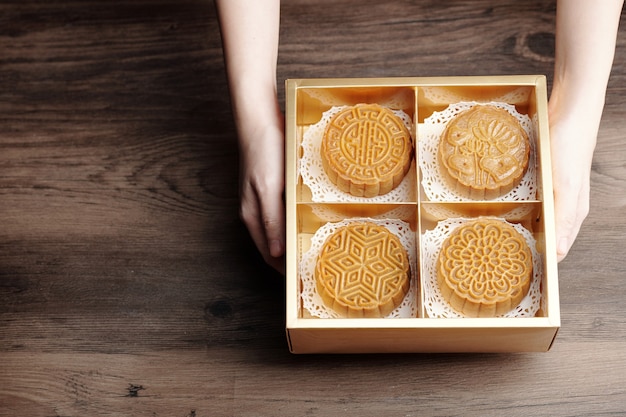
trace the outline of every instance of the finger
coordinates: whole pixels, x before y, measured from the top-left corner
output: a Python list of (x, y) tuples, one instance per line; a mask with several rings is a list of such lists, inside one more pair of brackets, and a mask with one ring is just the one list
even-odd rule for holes
[(580, 230), (581, 226), (589, 211), (589, 199), (586, 192), (568, 193), (555, 192), (556, 235), (557, 251), (557, 258), (558, 262), (562, 261), (568, 254)]
[[(284, 249), (281, 254), (273, 256), (268, 245), (268, 241), (266, 231), (265, 220), (263, 220), (262, 210), (263, 204), (260, 202), (257, 194), (252, 192), (242, 194), (240, 213), (240, 217), (246, 226), (255, 245), (265, 261), (269, 265), (279, 272), (284, 275), (285, 271), (285, 260), (283, 255)], [(283, 248), (285, 244), (281, 244)]]
[(283, 184), (282, 182), (277, 186), (273, 187), (263, 195), (259, 196), (261, 201), (261, 208), (263, 225), (266, 242), (270, 255), (276, 258), (281, 257), (285, 252), (285, 211), (284, 202), (282, 196)]
[(242, 195), (239, 215), (241, 219), (246, 226), (251, 237), (260, 253), (262, 254), (264, 258), (267, 258), (269, 254), (269, 250), (267, 247), (264, 227), (259, 215), (260, 211), (260, 205), (254, 193), (243, 193)]

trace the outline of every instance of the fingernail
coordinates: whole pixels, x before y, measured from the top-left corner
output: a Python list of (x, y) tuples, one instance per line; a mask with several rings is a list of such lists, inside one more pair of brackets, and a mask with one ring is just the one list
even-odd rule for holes
[(270, 248), (269, 246), (271, 256), (276, 257), (280, 257), (283, 253), (283, 246), (281, 241), (277, 240), (271, 240), (270, 243)]

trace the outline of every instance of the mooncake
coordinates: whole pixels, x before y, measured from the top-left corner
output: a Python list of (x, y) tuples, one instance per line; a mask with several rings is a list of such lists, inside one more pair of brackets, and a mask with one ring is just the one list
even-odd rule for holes
[(502, 315), (518, 306), (529, 290), (533, 274), (532, 253), (523, 235), (510, 224), (502, 220), (490, 218), (481, 218), (465, 223), (453, 230), (444, 242), (437, 260), (437, 280), (441, 294), (454, 310), (468, 317), (494, 317)]
[(508, 193), (520, 183), (528, 167), (530, 155), (530, 139), (518, 120), (506, 110), (492, 105), (477, 105), (461, 112), (448, 122), (440, 138), (438, 152), (438, 159), (442, 174), (449, 186), (463, 197), (477, 200), (498, 198)]
[(330, 180), (342, 191), (358, 197), (373, 197), (388, 193), (400, 184), (410, 168), (413, 157), (413, 145), (410, 133), (400, 117), (389, 109), (376, 104), (361, 104), (346, 107), (333, 116), (325, 128), (321, 145), (321, 157), (324, 170)]
[(371, 222), (354, 222), (337, 229), (323, 244), (316, 262), (315, 273), (316, 288), (325, 305), (338, 313), (341, 317), (385, 317), (401, 304), (410, 287), (410, 265), (407, 252), (399, 238), (385, 227)]

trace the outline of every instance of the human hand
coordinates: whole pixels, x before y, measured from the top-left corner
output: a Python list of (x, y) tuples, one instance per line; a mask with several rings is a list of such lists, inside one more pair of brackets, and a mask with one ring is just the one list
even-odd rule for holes
[(274, 120), (266, 119), (266, 123), (258, 127), (240, 127), (240, 216), (247, 227), (256, 246), (267, 263), (281, 273), (285, 273), (284, 255), (285, 251), (285, 218), (283, 197), (284, 183), (284, 128), (282, 115), (280, 111)]
[(553, 182), (554, 191), (557, 255), (557, 261), (561, 261), (566, 257), (578, 234), (582, 224), (589, 212), (591, 163), (595, 146), (598, 126), (595, 122), (583, 117), (577, 117), (560, 111), (552, 100), (550, 106), (550, 128)]
[(276, 88), (276, 66), (278, 49), (280, 0), (251, 1), (243, 0), (216, 0), (234, 116), (237, 128), (240, 156), (240, 215), (257, 247), (267, 263), (284, 274), (285, 228), (285, 218), (283, 201), (284, 177), (284, 119), (279, 107)]
[(615, 50), (617, 32), (624, 0), (616, 0), (596, 2), (557, 0), (555, 63), (553, 86), (549, 102), (549, 115), (556, 224), (557, 261), (563, 260), (569, 251), (589, 210), (591, 165), (604, 104), (606, 90)]

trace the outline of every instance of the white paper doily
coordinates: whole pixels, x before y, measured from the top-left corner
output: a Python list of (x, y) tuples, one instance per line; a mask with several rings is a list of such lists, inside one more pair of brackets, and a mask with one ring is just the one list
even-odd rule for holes
[(537, 187), (535, 153), (536, 141), (533, 126), (530, 118), (517, 112), (514, 106), (500, 102), (481, 103), (475, 102), (461, 102), (450, 105), (447, 109), (440, 112), (435, 112), (429, 117), (425, 119), (423, 124), (419, 126), (419, 164), (422, 175), (422, 185), (425, 193), (430, 201), (473, 201), (468, 198), (459, 194), (448, 186), (447, 181), (441, 176), (437, 154), (439, 145), (439, 140), (448, 122), (461, 112), (477, 105), (492, 105), (506, 110), (518, 120), (529, 137), (531, 147), (528, 168), (520, 183), (508, 193), (490, 201), (527, 201), (536, 199)]
[[(421, 207), (423, 213), (430, 215), (434, 219), (441, 220), (449, 218), (461, 218), (468, 215), (467, 210), (463, 211), (464, 206), (455, 204), (423, 204)], [(519, 221), (528, 217), (535, 209), (533, 205), (529, 204), (520, 204), (513, 206), (510, 210), (493, 215), (496, 216), (501, 217), (508, 221)]]
[[(340, 205), (311, 205), (312, 212), (324, 222), (336, 222), (353, 216), (353, 214), (348, 214), (340, 209), (343, 207)], [(396, 219), (405, 220), (413, 217), (416, 209), (414, 205), (399, 205), (395, 206), (390, 206), (388, 210), (375, 215), (373, 214), (358, 214), (359, 217), (367, 216), (374, 219)]]
[(300, 264), (300, 275), (302, 283), (302, 290), (301, 297), (304, 307), (312, 316), (322, 318), (336, 318), (340, 317), (335, 311), (325, 305), (321, 297), (316, 290), (315, 275), (315, 268), (319, 252), (327, 238), (340, 228), (351, 223), (368, 221), (385, 227), (397, 236), (400, 240), (408, 254), (411, 272), (411, 282), (409, 290), (402, 303), (385, 318), (409, 318), (417, 316), (417, 266), (415, 240), (415, 234), (410, 228), (408, 223), (396, 219), (379, 220), (368, 218), (356, 218), (333, 223), (326, 223), (315, 233), (311, 240), (311, 247), (302, 257)]
[[(425, 86), (420, 88), (424, 95), (424, 99), (436, 104), (461, 102), (466, 101), (472, 101), (471, 94), (463, 94), (458, 91), (454, 91), (446, 87), (438, 86)], [(501, 102), (513, 104), (518, 103), (526, 103), (528, 102), (531, 91), (528, 87), (520, 87), (502, 94), (492, 97), (488, 100), (495, 102)]]
[[(464, 218), (455, 218), (439, 222), (436, 228), (423, 234), (421, 239), (422, 255), (422, 283), (424, 291), (424, 306), (428, 316), (432, 318), (460, 318), (464, 316), (452, 308), (441, 294), (437, 280), (436, 266), (440, 250), (445, 240), (451, 232), (469, 220)], [(518, 306), (500, 317), (534, 317), (541, 306), (541, 290), (540, 286), (542, 273), (542, 260), (536, 248), (536, 242), (530, 231), (519, 224), (509, 223), (525, 238), (533, 256), (533, 277), (528, 293)]]
[[(416, 176), (415, 161), (413, 161), (411, 167), (398, 187), (383, 195), (372, 197), (357, 197), (342, 191), (330, 181), (324, 170), (321, 157), (321, 143), (325, 129), (333, 116), (348, 106), (333, 107), (322, 114), (322, 118), (315, 124), (311, 126), (304, 132), (302, 146), (303, 154), (300, 161), (299, 170), (303, 183), (310, 188), (312, 195), (312, 201), (317, 202), (379, 202), (383, 203), (409, 201), (413, 199), (415, 194), (414, 180)], [(405, 112), (393, 109), (393, 113), (401, 119), (409, 131), (413, 132), (411, 119)]]
[[(376, 103), (382, 106), (390, 108), (406, 108), (411, 106), (415, 100), (414, 91), (408, 87), (396, 90), (390, 90), (378, 97)], [(345, 92), (342, 88), (337, 89), (331, 88), (314, 88), (311, 87), (300, 89), (306, 95), (319, 101), (322, 105), (329, 106), (343, 106), (348, 105), (345, 96), (340, 93)]]

